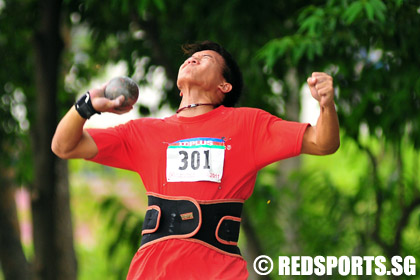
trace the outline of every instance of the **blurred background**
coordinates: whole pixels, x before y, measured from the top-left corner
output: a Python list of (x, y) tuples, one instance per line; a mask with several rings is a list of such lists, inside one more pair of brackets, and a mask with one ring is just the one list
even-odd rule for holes
[[(243, 71), (245, 91), (239, 105), (261, 108), (288, 120), (316, 123), (318, 112), (304, 84), (313, 71), (325, 71), (333, 76), (341, 130), (341, 146), (336, 154), (324, 157), (302, 156), (268, 166), (259, 173), (253, 196), (245, 205), (239, 246), (248, 262), (251, 279), (259, 279), (252, 269), (253, 260), (262, 253), (276, 259), (280, 256), (379, 256), (412, 255), (420, 262), (420, 66), (420, 1), (390, 0), (239, 1), (120, 0), (0, 0), (0, 279), (90, 279), (124, 279), (132, 257), (138, 248), (146, 199), (140, 177), (134, 173), (110, 168), (79, 160), (63, 161), (54, 156), (50, 149), (51, 139), (59, 120), (74, 103), (77, 97), (90, 88), (104, 83), (114, 76), (125, 75), (132, 77), (140, 86), (140, 97), (134, 111), (124, 116), (106, 115), (92, 118), (86, 125), (101, 127), (111, 126), (138, 117), (160, 117), (172, 115), (180, 100), (175, 83), (179, 66), (184, 59), (180, 45), (208, 39), (220, 43), (232, 53)], [(343, 279), (380, 279), (375, 276), (342, 276)], [(262, 279), (290, 279), (273, 274)], [(292, 279), (319, 279), (315, 275)]]

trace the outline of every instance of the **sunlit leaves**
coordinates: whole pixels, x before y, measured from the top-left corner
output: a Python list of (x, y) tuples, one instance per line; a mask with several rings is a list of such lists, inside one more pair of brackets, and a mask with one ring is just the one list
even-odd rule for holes
[(381, 22), (385, 22), (386, 5), (380, 0), (358, 0), (360, 1), (355, 1), (350, 4), (343, 14), (343, 18), (346, 24), (352, 24), (357, 18), (361, 18), (365, 16), (371, 21), (378, 20)]
[[(412, 27), (420, 24), (420, 20), (416, 6), (409, 2), (372, 0), (344, 1), (327, 0), (322, 4), (306, 6), (298, 14), (298, 24), (295, 33), (270, 40), (261, 49), (258, 56), (270, 70), (281, 64), (287, 63), (305, 69), (319, 69), (331, 65), (336, 65), (335, 84), (340, 87), (340, 96), (337, 100), (342, 127), (351, 135), (357, 138), (360, 123), (365, 123), (373, 136), (380, 133), (390, 141), (397, 141), (403, 133), (409, 133), (416, 146), (420, 137), (417, 129), (419, 104), (419, 90), (416, 82), (419, 76), (418, 64), (420, 60), (416, 38), (420, 36), (420, 29)], [(407, 130), (407, 123), (411, 130)], [(381, 98), (370, 98), (376, 96)]]
[[(108, 236), (111, 236), (108, 246), (108, 257), (111, 263), (129, 264), (132, 257), (139, 246), (141, 237), (140, 233), (143, 225), (143, 217), (139, 214), (126, 207), (120, 199), (116, 197), (111, 196), (106, 198), (101, 202), (100, 209), (102, 213), (106, 218), (107, 222)], [(114, 268), (118, 272), (117, 278), (124, 278), (127, 272), (127, 265), (119, 265)], [(122, 254), (123, 258), (118, 252), (127, 247), (131, 253), (127, 254)]]
[(295, 34), (297, 35), (286, 36), (280, 39), (275, 39), (267, 43), (259, 52), (257, 56), (260, 59), (264, 59), (267, 66), (271, 69), (275, 64), (280, 56), (289, 56), (294, 64), (298, 63), (304, 56), (311, 61), (315, 59), (316, 56), (322, 55), (323, 49), (323, 42), (316, 37), (306, 37), (299, 34)]
[(299, 25), (298, 33), (305, 33), (311, 36), (315, 36), (317, 33), (318, 35), (321, 30), (322, 32), (322, 25), (324, 24), (326, 15), (324, 9), (310, 5), (302, 10), (298, 17), (298, 22), (300, 26)]

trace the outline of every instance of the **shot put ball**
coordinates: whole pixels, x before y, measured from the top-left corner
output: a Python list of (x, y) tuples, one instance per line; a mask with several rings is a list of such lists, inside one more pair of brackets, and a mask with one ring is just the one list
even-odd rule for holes
[(123, 76), (121, 77), (117, 77), (112, 79), (108, 84), (105, 89), (105, 97), (112, 100), (115, 99), (121, 95), (124, 95), (125, 97), (123, 104), (120, 107), (132, 106), (136, 103), (138, 98), (139, 92), (138, 85), (132, 79), (128, 77)]

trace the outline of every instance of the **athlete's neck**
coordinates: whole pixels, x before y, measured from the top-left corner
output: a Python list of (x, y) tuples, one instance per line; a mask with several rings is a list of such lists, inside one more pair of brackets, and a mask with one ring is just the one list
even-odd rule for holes
[(216, 106), (216, 104), (210, 103), (194, 103), (180, 108), (175, 112), (178, 114), (183, 111), (187, 109), (191, 109), (199, 106), (214, 106), (212, 107)]
[(220, 104), (220, 100), (216, 100), (217, 96), (215, 94), (211, 94), (206, 92), (199, 92), (199, 93), (192, 91), (181, 91), (180, 95), (183, 96), (179, 107), (177, 111), (177, 116), (186, 117), (193, 117), (207, 113), (211, 111)]
[(208, 103), (194, 103), (189, 105), (181, 107), (177, 110), (177, 116), (184, 117), (193, 117), (201, 115), (207, 113), (211, 111), (217, 106), (216, 104)]

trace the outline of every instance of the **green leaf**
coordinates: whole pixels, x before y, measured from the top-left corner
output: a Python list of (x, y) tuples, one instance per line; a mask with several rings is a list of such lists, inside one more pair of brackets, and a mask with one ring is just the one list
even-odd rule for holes
[(317, 8), (315, 6), (311, 5), (301, 10), (303, 11), (299, 13), (297, 21), (298, 21), (299, 24), (307, 18), (311, 16)]
[(257, 59), (262, 60), (264, 61), (267, 67), (271, 69), (279, 58), (285, 55), (285, 53), (292, 49), (294, 45), (294, 41), (290, 36), (286, 36), (281, 39), (276, 39), (272, 40), (265, 45), (257, 54)]
[(359, 1), (355, 2), (354, 1), (344, 13), (343, 16), (344, 21), (348, 24), (352, 24), (355, 20), (361, 13), (363, 9), (363, 3)]
[(310, 35), (314, 35), (317, 33), (324, 23), (325, 15), (325, 11), (323, 10), (324, 9), (311, 7), (311, 9), (307, 9), (299, 15), (299, 19), (298, 22), (300, 23), (300, 27), (298, 31), (298, 33), (305, 33), (305, 32)]
[(366, 13), (369, 20), (372, 21), (374, 20), (374, 12), (375, 14), (373, 6), (368, 2), (366, 2), (364, 6), (365, 8)]
[(160, 10), (158, 11), (164, 12), (166, 7), (165, 6), (164, 0), (154, 0), (154, 1), (155, 6)]
[(306, 49), (306, 45), (304, 43), (299, 43), (293, 50), (292, 58), (295, 64), (296, 63), (301, 59), (301, 58), (304, 54)]
[(375, 17), (379, 19), (380, 22), (385, 22), (385, 14), (387, 10), (387, 8), (385, 4), (380, 0), (370, 0), (367, 4), (369, 3), (372, 7), (372, 8), (375, 13)]
[(378, 0), (371, 0), (369, 1), (376, 11), (378, 11), (385, 12), (387, 9), (386, 5), (382, 2), (384, 1)]
[(307, 32), (310, 35), (314, 35), (316, 32), (316, 28), (319, 21), (315, 16), (312, 16), (303, 21), (298, 31), (298, 33), (303, 33)]

